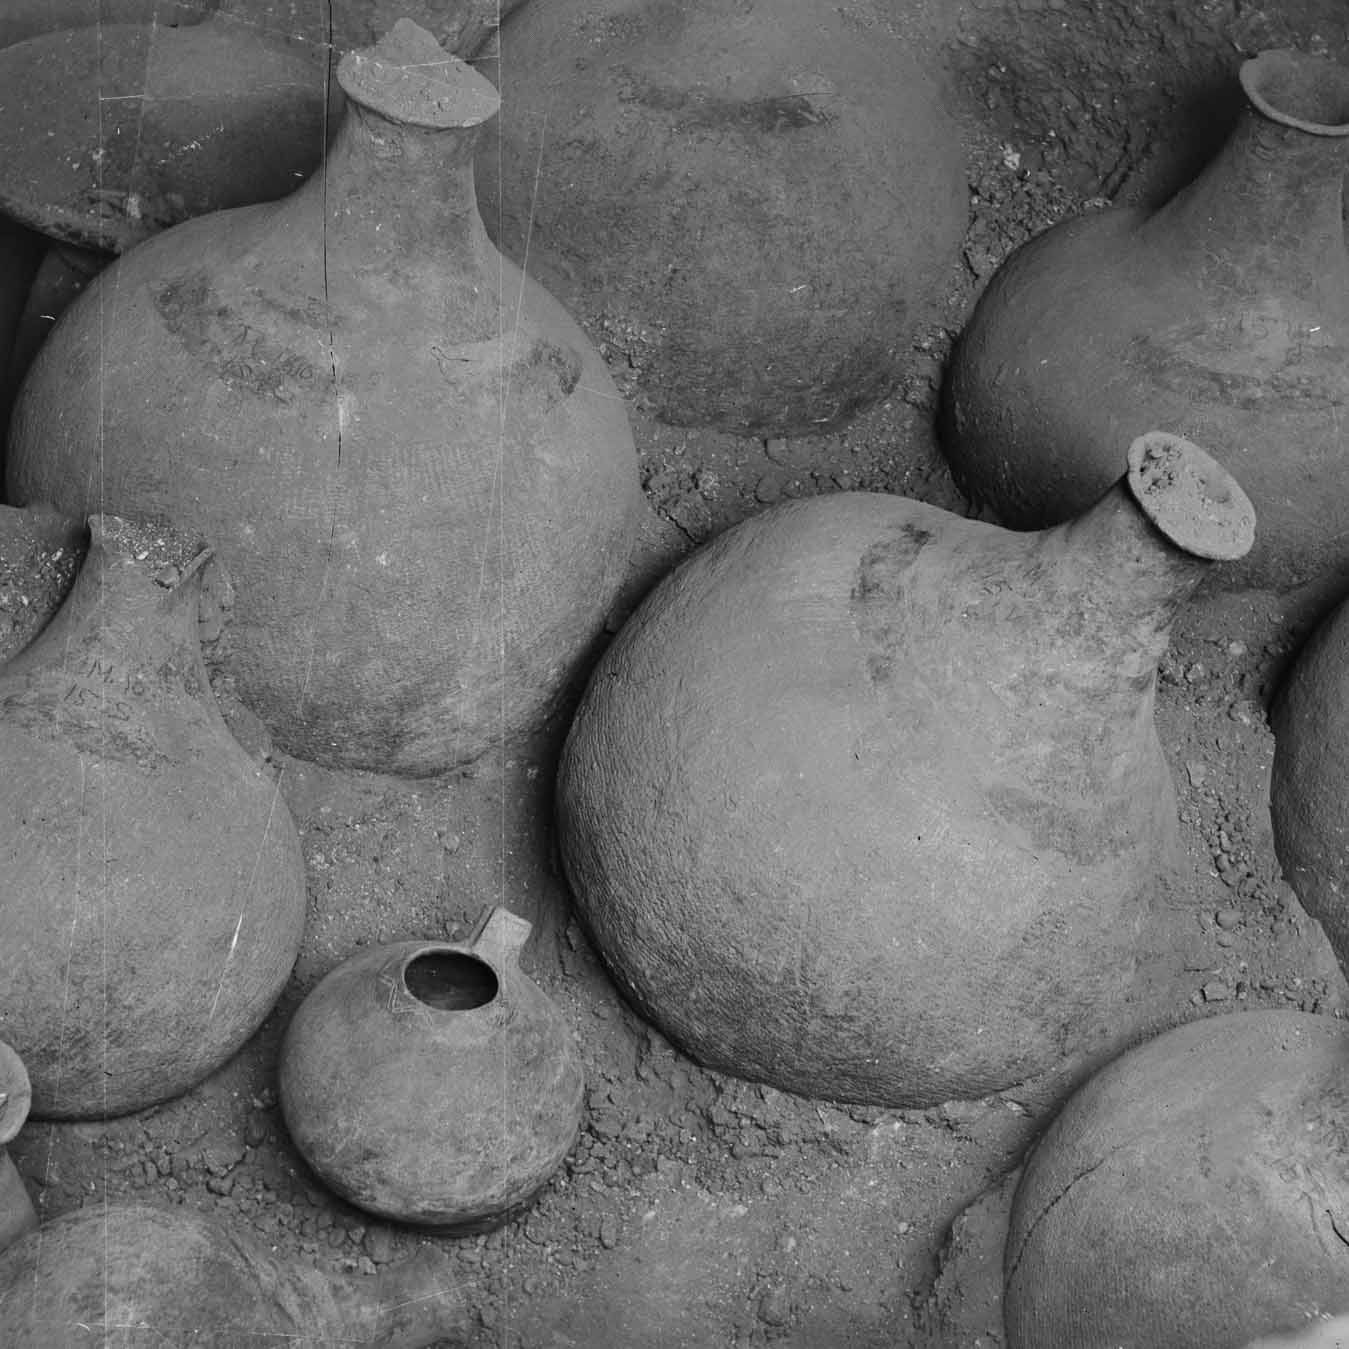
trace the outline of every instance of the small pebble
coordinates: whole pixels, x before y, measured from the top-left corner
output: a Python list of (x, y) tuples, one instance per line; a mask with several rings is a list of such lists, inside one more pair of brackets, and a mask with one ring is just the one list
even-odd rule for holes
[(785, 1287), (778, 1285), (766, 1292), (760, 1300), (758, 1308), (759, 1319), (768, 1325), (779, 1326), (787, 1324), (791, 1316), (791, 1304), (789, 1295)]
[(781, 500), (785, 492), (786, 480), (782, 475), (776, 474), (762, 476), (756, 485), (754, 493), (755, 499), (761, 504), (773, 504)]

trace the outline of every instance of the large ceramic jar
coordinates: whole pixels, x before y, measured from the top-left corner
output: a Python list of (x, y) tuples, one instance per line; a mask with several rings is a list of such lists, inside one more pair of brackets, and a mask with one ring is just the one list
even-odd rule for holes
[(405, 942), (361, 952), (328, 974), (306, 998), (287, 1029), (278, 1067), (279, 1097), (295, 1145), (321, 1178), (346, 1200), (383, 1218), (462, 1233), (494, 1227), (530, 1202), (564, 1159), (579, 1134), (584, 1075), (571, 1029), (551, 1001), (519, 968), (518, 959), (531, 925), (498, 907), (471, 943)]
[(403, 20), (375, 48), (346, 55), (337, 69), (348, 107), (323, 169), (286, 200), (199, 217), (137, 246), (99, 276), (57, 324), (20, 392), (11, 433), (7, 475), (11, 498), (164, 515), (203, 532), (224, 559), (238, 590), (234, 624), (214, 654), (285, 751), (330, 765), (424, 775), (469, 762), (545, 720), (597, 634), (621, 582), (643, 506), (625, 410), (596, 352), (560, 306), (489, 245), (472, 186), (474, 140), (499, 103), (492, 85)]
[(219, 0), (5, 0), (0, 16), (0, 49), (42, 33), (95, 26), (101, 23), (156, 23), (160, 25), (188, 25), (199, 22), (209, 14)]
[(198, 643), (199, 590), (209, 554), (171, 531), (95, 516), (89, 553), (64, 604), (42, 633), (0, 669), (0, 846), (6, 864), (0, 911), (0, 1034), (23, 1057), (32, 1083), (34, 1115), (51, 1118), (95, 1118), (129, 1113), (187, 1091), (239, 1049), (271, 1010), (298, 954), (306, 907), (304, 867), (296, 830), (274, 781), (246, 754), (227, 729), (213, 698)]
[(483, 141), (478, 162), (486, 218), (504, 252), (527, 263), (607, 344), (614, 362), (631, 371), (637, 397), (662, 420), (757, 435), (818, 434), (894, 388), (902, 352), (935, 313), (956, 268), (969, 207), (961, 136), (923, 43), (933, 41), (918, 12), (881, 18), (826, 0), (544, 0), (521, 8), (500, 29), (500, 81), (505, 101), (498, 136)]
[(341, 97), (334, 85), (330, 99), (327, 53), (215, 13), (204, 22), (179, 28), (115, 22), (47, 33), (0, 50), (0, 211), (54, 239), (88, 249), (119, 253), (169, 226), (210, 211), (285, 197), (318, 166)]
[(944, 393), (943, 445), (958, 482), (1011, 527), (1040, 528), (1078, 515), (1119, 476), (1130, 430), (1141, 421), (1224, 448), (1261, 517), (1261, 538), (1244, 563), (1221, 571), (1219, 585), (1287, 590), (1349, 565), (1343, 503), (1349, 491), (1349, 271), (1342, 214), (1342, 183), (1349, 160), (1349, 70), (1323, 58), (1273, 50), (1243, 64), (1239, 73), (1247, 104), (1223, 149), (1197, 179), (1158, 210), (1109, 209), (1060, 223), (1013, 253), (982, 295), (957, 345)]
[(1318, 627), (1300, 652), (1271, 706), (1270, 724), (1276, 739), (1270, 786), (1270, 807), (1274, 843), (1283, 874), (1309, 914), (1321, 923), (1342, 967), (1349, 970), (1349, 601), (1344, 602)]
[[(1320, 1318), (1349, 1311), (1345, 1274), (1349, 1176), (1344, 1112), (1349, 1095), (1349, 1028), (1333, 1018), (1288, 1011), (1259, 1011), (1211, 1018), (1170, 1031), (1113, 1061), (1071, 1099), (1034, 1147), (1014, 1199), (1004, 1261), (1004, 1313), (1009, 1349), (1235, 1349), (1258, 1336), (1303, 1330)], [(1312, 1335), (1272, 1344), (1329, 1349), (1344, 1341)]]
[(1214, 558), (1238, 558), (1251, 546), (1253, 515), (1238, 485), (1200, 447), (1159, 432), (1133, 442), (1127, 476), (1079, 519), (1041, 533), (1017, 534), (898, 497), (850, 492), (794, 502), (750, 518), (690, 557), (644, 601), (597, 666), (565, 746), (558, 780), (559, 842), (580, 910), (606, 962), (639, 1009), (703, 1064), (804, 1094), (906, 1107), (978, 1095), (1070, 1068), (1136, 1029), (1148, 1008), (1130, 1005), (1139, 931), (1176, 834), (1174, 790), (1152, 721), (1156, 669), (1173, 615)]
[(429, 1253), (395, 1266), (384, 1265), (377, 1276), (343, 1275), (287, 1258), (250, 1233), (185, 1207), (169, 1208), (131, 1203), (83, 1208), (62, 1215), (0, 1254), (0, 1288), (6, 1349), (49, 1349), (95, 1345), (168, 1344), (230, 1349), (269, 1344), (320, 1345), (360, 1344), (392, 1349), (422, 1349), (433, 1344), (462, 1342), (468, 1319), (463, 1290), (442, 1259)]

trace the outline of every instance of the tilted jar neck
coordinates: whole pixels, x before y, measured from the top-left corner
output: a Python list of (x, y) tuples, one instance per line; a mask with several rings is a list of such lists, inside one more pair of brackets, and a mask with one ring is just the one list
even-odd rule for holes
[(176, 670), (203, 702), (210, 697), (197, 636), (198, 609), (203, 566), (212, 554), (198, 543), (168, 526), (148, 531), (179, 559), (173, 564), (128, 541), (127, 530), (136, 528), (112, 516), (95, 516), (90, 521), (90, 545), (84, 561), (61, 608), (35, 640), (1, 668), (6, 676), (60, 668), (88, 667), (91, 662), (134, 669)]
[(1075, 612), (1060, 612), (1060, 619), (1088, 634), (1099, 649), (1101, 675), (1109, 683), (1122, 679), (1138, 686), (1150, 681), (1166, 648), (1170, 627), (1177, 613), (1215, 561), (1234, 560), (1249, 551), (1254, 539), (1254, 510), (1241, 488), (1204, 450), (1178, 436), (1154, 431), (1136, 439), (1129, 449), (1129, 472), (1083, 515), (1037, 535), (1037, 564), (1055, 570), (1061, 578), (1057, 600), (1070, 595)]
[(1211, 563), (1175, 545), (1146, 518), (1122, 480), (1083, 515), (1040, 534), (1041, 555), (1051, 557), (1061, 566), (1065, 581), (1079, 594), (1084, 626), (1110, 655), (1102, 660), (1101, 673), (1112, 683), (1118, 676), (1129, 682), (1154, 672), (1168, 645), (1170, 628), (1177, 613), (1208, 572)]
[(1244, 63), (1239, 74), (1248, 102), (1223, 147), (1197, 178), (1151, 217), (1143, 230), (1165, 234), (1170, 247), (1190, 254), (1207, 275), (1239, 284), (1245, 277), (1287, 273), (1293, 290), (1300, 292), (1328, 283), (1344, 287), (1346, 270), (1343, 216), (1343, 177), (1349, 165), (1349, 70), (1332, 61), (1288, 51), (1270, 51)]

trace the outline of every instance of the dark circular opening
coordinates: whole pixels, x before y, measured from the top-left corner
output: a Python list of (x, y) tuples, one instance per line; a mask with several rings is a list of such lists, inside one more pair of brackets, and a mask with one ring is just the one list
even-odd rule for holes
[(1241, 80), (1253, 102), (1268, 116), (1306, 130), (1328, 135), (1349, 135), (1349, 71), (1334, 61), (1290, 51), (1270, 51), (1248, 61), (1240, 73)]
[(459, 952), (431, 951), (413, 958), (404, 969), (404, 980), (408, 991), (422, 1003), (439, 1010), (466, 1010), (486, 1005), (496, 997), (499, 986), (497, 976), (489, 965), (476, 957)]

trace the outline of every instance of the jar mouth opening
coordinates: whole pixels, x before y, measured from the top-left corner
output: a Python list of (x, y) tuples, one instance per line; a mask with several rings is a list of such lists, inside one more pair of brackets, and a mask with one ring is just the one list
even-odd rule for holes
[(435, 1011), (467, 1011), (487, 1006), (499, 996), (500, 984), (496, 972), (488, 962), (463, 950), (448, 946), (422, 948), (408, 957), (401, 970), (402, 982), (410, 996)]
[(1279, 49), (1264, 52), (1241, 65), (1239, 76), (1243, 89), (1253, 105), (1268, 118), (1316, 135), (1335, 137), (1349, 137), (1349, 70), (1330, 59)]
[(1204, 449), (1180, 436), (1156, 429), (1134, 439), (1128, 451), (1128, 487), (1142, 511), (1173, 544), (1198, 558), (1233, 561), (1249, 552), (1254, 543), (1256, 522), (1253, 505), (1234, 478)]

